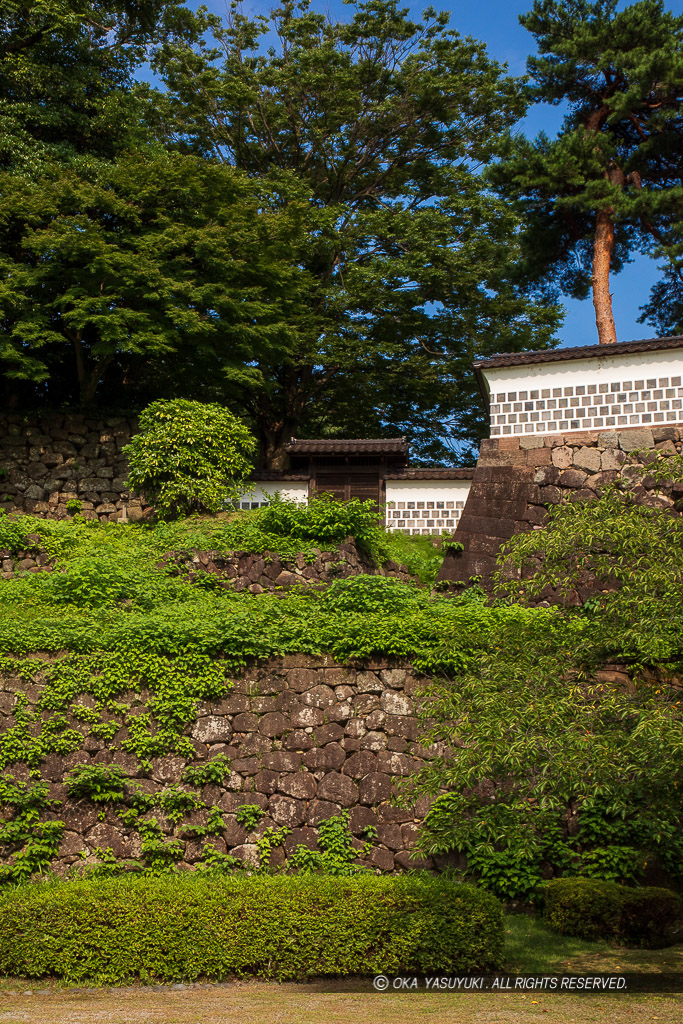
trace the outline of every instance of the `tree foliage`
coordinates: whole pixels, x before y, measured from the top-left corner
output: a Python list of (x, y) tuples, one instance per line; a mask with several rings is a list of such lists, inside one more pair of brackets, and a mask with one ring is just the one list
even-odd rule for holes
[[(530, 96), (537, 101), (569, 106), (561, 132), (554, 140), (542, 134), (533, 142), (518, 136), (511, 141), (505, 159), (491, 171), (500, 193), (516, 201), (526, 220), (524, 274), (545, 285), (552, 294), (554, 288), (581, 299), (592, 289), (600, 342), (617, 341), (609, 291), (609, 273), (619, 271), (635, 250), (675, 259), (683, 204), (683, 18), (665, 10), (662, 0), (640, 0), (618, 11), (618, 0), (536, 0), (531, 11), (519, 19), (536, 39), (540, 55), (529, 58)], [(654, 301), (648, 311), (658, 325), (673, 322), (658, 315)], [(658, 287), (655, 297), (658, 303), (669, 284)]]
[(134, 71), (151, 51), (152, 47), (168, 34), (167, 20), (173, 10), (176, 27), (181, 28), (183, 16), (179, 0), (43, 0), (39, 2), (4, 1), (0, 13), (0, 94), (3, 100), (0, 118), (0, 164), (33, 172), (45, 158), (67, 160), (76, 154), (110, 158), (141, 137), (140, 108), (132, 88)]
[(214, 378), (226, 364), (245, 367), (256, 349), (276, 349), (294, 337), (307, 290), (305, 276), (290, 259), (290, 242), (299, 235), (297, 204), (282, 212), (239, 172), (186, 155), (165, 153), (156, 145), (145, 145), (135, 153), (120, 154), (115, 160), (70, 159), (68, 175), (62, 162), (44, 163), (35, 175), (0, 170), (0, 229), (4, 239), (0, 254), (0, 355), (9, 381), (44, 382), (49, 402), (89, 403), (114, 388), (132, 406), (159, 395), (205, 390), (205, 381)]
[(517, 221), (507, 208), (484, 190), (475, 168), (492, 158), (503, 132), (525, 111), (518, 82), (487, 56), (484, 46), (451, 31), (446, 16), (428, 10), (422, 22), (412, 22), (393, 0), (352, 3), (348, 21), (335, 21), (289, 0), (271, 14), (250, 19), (233, 6), (226, 22), (205, 13), (197, 17), (193, 41), (176, 40), (159, 49), (155, 65), (166, 82), (168, 94), (156, 97), (160, 135), (173, 146), (225, 162), (270, 185), (283, 207), (303, 199), (311, 215), (291, 256), (309, 275), (308, 315), (297, 320), (297, 339), (278, 349), (255, 349), (250, 366), (226, 367), (223, 392), (250, 412), (263, 439), (266, 464), (282, 465), (284, 444), (294, 432), (381, 433), (407, 429), (425, 456), (443, 455), (444, 445), (456, 448), (482, 430), (470, 365), (474, 354), (547, 345), (558, 318), (555, 310), (534, 303), (512, 279)]
[[(507, 620), (476, 668), (435, 685), (429, 710), (432, 738), (451, 750), (421, 772), (417, 789), (440, 794), (427, 820), (423, 844), (433, 852), (461, 851), (467, 855), (468, 871), (503, 896), (531, 895), (541, 879), (553, 873), (632, 881), (654, 870), (678, 878), (683, 860), (681, 804), (683, 737), (680, 690), (683, 668), (680, 611), (683, 595), (683, 518), (667, 506), (646, 507), (611, 489), (596, 501), (568, 503), (554, 509), (546, 529), (514, 537), (502, 554), (501, 587), (518, 597), (537, 599), (549, 585), (567, 594), (587, 579), (604, 589), (582, 607), (538, 609), (531, 615), (518, 605), (518, 621)], [(683, 491), (681, 457), (664, 457), (647, 471)], [(514, 567), (529, 576), (515, 581)]]

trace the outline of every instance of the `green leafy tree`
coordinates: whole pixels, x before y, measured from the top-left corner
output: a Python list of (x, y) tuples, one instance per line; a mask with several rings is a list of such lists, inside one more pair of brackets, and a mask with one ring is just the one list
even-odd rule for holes
[(610, 292), (610, 272), (618, 272), (635, 250), (675, 259), (683, 205), (683, 18), (665, 10), (661, 0), (640, 0), (620, 11), (617, 0), (536, 0), (531, 11), (519, 19), (537, 40), (539, 55), (528, 59), (532, 98), (545, 103), (569, 105), (562, 129), (554, 140), (542, 133), (534, 142), (518, 137), (512, 140), (504, 160), (491, 173), (502, 195), (513, 198), (525, 222), (524, 238), (526, 257), (522, 273), (553, 290), (557, 288), (576, 298), (584, 298), (591, 289), (600, 344), (617, 341)]
[(425, 458), (453, 456), (484, 428), (470, 365), (475, 354), (549, 345), (558, 311), (531, 300), (514, 280), (518, 221), (508, 207), (484, 190), (476, 168), (491, 159), (504, 132), (525, 112), (519, 83), (487, 56), (484, 46), (449, 29), (447, 16), (428, 9), (422, 22), (412, 22), (394, 0), (353, 2), (348, 22), (330, 20), (308, 4), (287, 1), (268, 17), (247, 18), (233, 5), (226, 22), (204, 12), (196, 17), (193, 38), (175, 39), (159, 49), (155, 63), (169, 90), (155, 98), (160, 136), (175, 147), (232, 165), (268, 186), (284, 207), (305, 202), (310, 217), (290, 256), (311, 278), (307, 304), (296, 322), (296, 336), (281, 348), (254, 348), (252, 360), (225, 363), (222, 393), (252, 417), (262, 442), (264, 464), (280, 468), (285, 462), (284, 445), (293, 433), (409, 432)]
[[(683, 737), (680, 690), (683, 667), (680, 610), (683, 605), (683, 518), (670, 503), (641, 504), (633, 494), (610, 489), (600, 499), (555, 506), (545, 529), (517, 536), (507, 545), (500, 562), (501, 593), (535, 601), (550, 587), (567, 598), (588, 584), (596, 595), (582, 606), (532, 609), (514, 605), (476, 669), (434, 686), (428, 706), (431, 739), (445, 744), (448, 752), (423, 768), (416, 789), (438, 795), (423, 832), (424, 847), (432, 853), (464, 852), (468, 871), (504, 897), (528, 896), (552, 872), (634, 882), (655, 868), (679, 880), (683, 861), (681, 804)], [(647, 471), (668, 495), (683, 493), (682, 458), (664, 456)]]
[(67, 160), (76, 153), (110, 157), (126, 147), (131, 140), (140, 137), (139, 104), (132, 91), (134, 70), (143, 62), (152, 47), (167, 36), (167, 21), (173, 12), (176, 28), (182, 26), (182, 7), (177, 0), (97, 0), (4, 0), (0, 9), (0, 165), (22, 167), (30, 174), (45, 157)]
[(204, 511), (215, 512), (240, 495), (252, 466), (249, 460), (255, 449), (255, 441), (245, 426), (226, 409), (220, 406), (185, 400), (159, 400), (147, 407), (140, 416), (140, 430), (123, 450), (129, 461), (129, 487), (146, 495), (163, 515)]
[(72, 158), (67, 176), (61, 163), (44, 164), (35, 176), (0, 171), (0, 325), (0, 361), (9, 384), (35, 400), (43, 390), (50, 402), (90, 403), (106, 394), (123, 395), (129, 406), (165, 394), (202, 393), (205, 381), (220, 375), (225, 360), (247, 366), (255, 350), (276, 349), (287, 343), (306, 295), (305, 274), (290, 261), (289, 240), (298, 234), (295, 205), (281, 212), (238, 171), (186, 155), (167, 154), (152, 145), (110, 161)]

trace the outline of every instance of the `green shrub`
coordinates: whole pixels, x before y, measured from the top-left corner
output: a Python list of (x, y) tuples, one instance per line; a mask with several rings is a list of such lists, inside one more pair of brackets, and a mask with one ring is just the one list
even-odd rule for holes
[(112, 803), (124, 799), (125, 787), (128, 777), (118, 764), (98, 764), (78, 764), (66, 774), (64, 781), (69, 795), (76, 799), (88, 799), (96, 803)]
[(265, 815), (265, 811), (257, 804), (246, 804), (237, 808), (235, 816), (238, 824), (243, 827), (249, 832), (254, 830), (263, 816)]
[(36, 546), (29, 541), (30, 520), (24, 517), (10, 518), (5, 511), (0, 510), (0, 549), (5, 549), (14, 554), (21, 550), (31, 550)]
[(384, 542), (385, 553), (386, 557), (406, 567), (410, 573), (419, 577), (421, 583), (433, 587), (437, 575), (443, 563), (443, 551), (434, 545), (430, 537), (415, 535), (411, 536), (398, 532), (388, 532), (385, 537)]
[(657, 948), (679, 941), (683, 933), (683, 903), (675, 893), (668, 889), (651, 887), (633, 888), (589, 878), (574, 877), (556, 879), (543, 885), (544, 915), (547, 925), (561, 933), (591, 940), (604, 939), (615, 941), (624, 945)]
[(372, 613), (383, 612), (389, 614), (402, 611), (415, 604), (419, 594), (417, 589), (395, 578), (369, 575), (360, 575), (340, 580), (336, 580), (329, 584), (319, 600), (322, 607), (332, 612)]
[(287, 868), (306, 872), (320, 872), (334, 876), (345, 876), (354, 875), (367, 869), (356, 863), (357, 859), (368, 856), (374, 845), (374, 841), (377, 837), (377, 831), (374, 826), (367, 826), (364, 831), (367, 841), (359, 850), (354, 844), (354, 837), (350, 829), (350, 812), (344, 809), (341, 814), (319, 822), (317, 844), (320, 850), (313, 850), (303, 844), (298, 845), (287, 860)]
[(252, 467), (249, 460), (255, 450), (256, 442), (244, 424), (225, 408), (217, 404), (177, 399), (153, 401), (140, 415), (140, 430), (123, 450), (129, 461), (129, 488), (145, 494), (163, 516), (202, 511), (216, 512), (242, 493), (245, 480)]
[(266, 877), (233, 877), (187, 874), (174, 877), (89, 879), (18, 886), (0, 896), (0, 974), (28, 977), (57, 976), (72, 982), (88, 981), (111, 984), (131, 979), (167, 981), (251, 975), (284, 979), (310, 976), (442, 971), (481, 972), (499, 968), (503, 949), (502, 907), (490, 894), (452, 881), (417, 875), (394, 878)]
[(374, 550), (381, 546), (382, 535), (378, 525), (378, 511), (372, 500), (362, 502), (355, 498), (347, 502), (340, 502), (322, 493), (305, 504), (294, 501), (276, 498), (258, 512), (257, 522), (260, 529), (265, 533), (296, 538), (334, 545), (341, 542), (349, 535), (353, 536), (360, 547), (366, 550)]

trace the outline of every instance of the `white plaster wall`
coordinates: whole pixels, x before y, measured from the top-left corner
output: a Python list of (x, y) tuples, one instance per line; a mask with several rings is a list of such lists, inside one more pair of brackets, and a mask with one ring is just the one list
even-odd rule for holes
[(432, 534), (451, 533), (456, 528), (471, 486), (471, 480), (450, 480), (446, 479), (428, 480), (394, 480), (386, 479), (386, 527), (388, 531), (415, 534)]
[(238, 504), (240, 508), (248, 508), (268, 502), (277, 492), (284, 499), (307, 503), (308, 499), (308, 481), (265, 481), (253, 480), (250, 489), (240, 497)]
[(491, 436), (510, 434), (549, 433), (574, 430), (683, 423), (683, 349), (628, 354), (608, 353), (603, 356), (560, 362), (491, 368), (483, 370), (490, 394)]

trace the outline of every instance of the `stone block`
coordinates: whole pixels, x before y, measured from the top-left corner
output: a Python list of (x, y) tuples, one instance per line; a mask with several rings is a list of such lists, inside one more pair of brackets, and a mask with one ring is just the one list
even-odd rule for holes
[(318, 672), (309, 668), (301, 667), (296, 667), (291, 669), (287, 673), (287, 684), (289, 689), (297, 693), (302, 693), (314, 687), (319, 681)]
[(314, 737), (316, 742), (321, 746), (332, 742), (338, 742), (344, 737), (344, 729), (337, 723), (332, 723), (318, 727), (314, 731)]
[(412, 702), (403, 693), (387, 690), (381, 695), (380, 702), (381, 709), (388, 714), (395, 715), (411, 715), (413, 711)]
[(370, 750), (361, 750), (353, 754), (345, 761), (343, 769), (344, 774), (358, 779), (363, 777), (368, 774), (376, 772), (378, 767), (376, 754), (375, 756)]
[(305, 692), (301, 697), (301, 702), (306, 706), (321, 708), (325, 709), (336, 703), (334, 692), (330, 687), (322, 684), (318, 684)]
[(377, 824), (378, 841), (393, 850), (398, 850), (403, 848), (404, 844), (400, 825), (396, 823), (385, 823)]
[(658, 427), (654, 427), (652, 433), (655, 442), (671, 441), (675, 441), (679, 440), (680, 434), (679, 428), (672, 426), (660, 426)]
[(303, 752), (308, 751), (314, 746), (314, 740), (312, 735), (303, 729), (295, 729), (287, 734), (283, 741), (283, 745), (286, 750)]
[(309, 707), (300, 705), (290, 711), (290, 718), (291, 726), (296, 729), (303, 728), (311, 728), (323, 725), (325, 718), (323, 711), (317, 707)]
[(573, 489), (582, 487), (587, 477), (586, 473), (577, 469), (566, 469), (561, 475), (559, 481), (559, 486), (565, 488), (571, 488)]
[(349, 737), (360, 739), (367, 731), (364, 718), (360, 717), (349, 719), (345, 728), (345, 732)]
[(593, 473), (598, 471), (601, 466), (601, 455), (597, 448), (591, 447), (582, 447), (574, 454), (573, 465), (578, 468)]
[(230, 855), (241, 861), (244, 866), (250, 868), (255, 869), (259, 867), (260, 859), (258, 848), (255, 844), (243, 844), (230, 849)]
[(297, 753), (283, 750), (278, 750), (264, 755), (262, 759), (263, 767), (276, 772), (290, 772), (297, 771), (301, 765), (302, 761), (302, 755)]
[(383, 692), (384, 687), (378, 675), (373, 672), (358, 672), (356, 679), (356, 685), (359, 693), (372, 693), (379, 694)]
[(244, 843), (247, 838), (247, 831), (243, 826), (239, 825), (235, 816), (231, 815), (224, 819), (225, 826), (221, 834), (221, 836), (225, 842), (227, 847), (233, 847)]
[(394, 690), (401, 689), (405, 684), (407, 674), (405, 669), (393, 668), (395, 669), (387, 669), (379, 671), (379, 677), (382, 683), (387, 687)]
[(278, 779), (279, 777), (277, 772), (265, 769), (258, 772), (254, 777), (254, 787), (257, 792), (265, 794), (271, 795), (277, 791)]
[(652, 430), (648, 428), (635, 428), (619, 433), (619, 447), (623, 450), (629, 452), (644, 449), (651, 449), (654, 445), (654, 438)]
[(314, 851), (317, 847), (317, 832), (314, 828), (305, 826), (293, 829), (291, 833), (286, 837), (284, 847), (286, 855), (289, 856), (297, 847), (303, 845)]
[(412, 773), (415, 769), (415, 764), (414, 759), (402, 754), (394, 753), (387, 751), (382, 751), (377, 755), (378, 759), (378, 767), (380, 772), (384, 772), (390, 775), (407, 775)]
[(371, 865), (383, 872), (390, 872), (394, 870), (394, 855), (388, 850), (380, 848), (374, 848), (368, 856), (368, 860)]
[(321, 799), (340, 804), (345, 807), (350, 807), (358, 801), (358, 790), (356, 785), (349, 777), (336, 772), (329, 772), (318, 785), (318, 795)]
[(151, 776), (154, 781), (164, 783), (176, 783), (180, 781), (186, 763), (184, 758), (176, 756), (167, 756), (153, 759), (151, 763)]
[(369, 731), (360, 739), (360, 747), (361, 751), (365, 750), (375, 752), (386, 749), (387, 745), (387, 737), (382, 731)]
[(311, 800), (316, 796), (317, 786), (316, 780), (310, 772), (300, 771), (299, 772), (280, 775), (278, 785), (278, 792), (281, 792), (298, 800)]
[(277, 825), (293, 828), (304, 823), (306, 816), (306, 803), (302, 800), (298, 800), (288, 796), (277, 793), (270, 798), (268, 808), (271, 816)]
[(573, 463), (573, 450), (567, 446), (561, 446), (553, 449), (551, 457), (552, 464), (559, 469), (568, 469)]
[(239, 744), (240, 751), (245, 755), (254, 754), (263, 754), (271, 751), (272, 742), (270, 739), (259, 734), (250, 732), (243, 734), (243, 738)]
[(359, 783), (359, 799), (362, 804), (373, 805), (378, 804), (390, 798), (392, 786), (392, 780), (389, 774), (374, 771), (364, 776)]
[(279, 737), (286, 731), (289, 726), (288, 719), (280, 712), (271, 712), (263, 715), (259, 722), (258, 726), (259, 732), (266, 736), (273, 737)]
[(627, 457), (624, 452), (614, 447), (610, 447), (603, 452), (601, 456), (601, 469), (604, 471), (610, 471), (619, 470), (621, 466), (625, 463)]
[(302, 757), (302, 763), (312, 771), (323, 770), (340, 770), (346, 759), (346, 753), (339, 743), (333, 742), (321, 747), (316, 747), (304, 753)]

